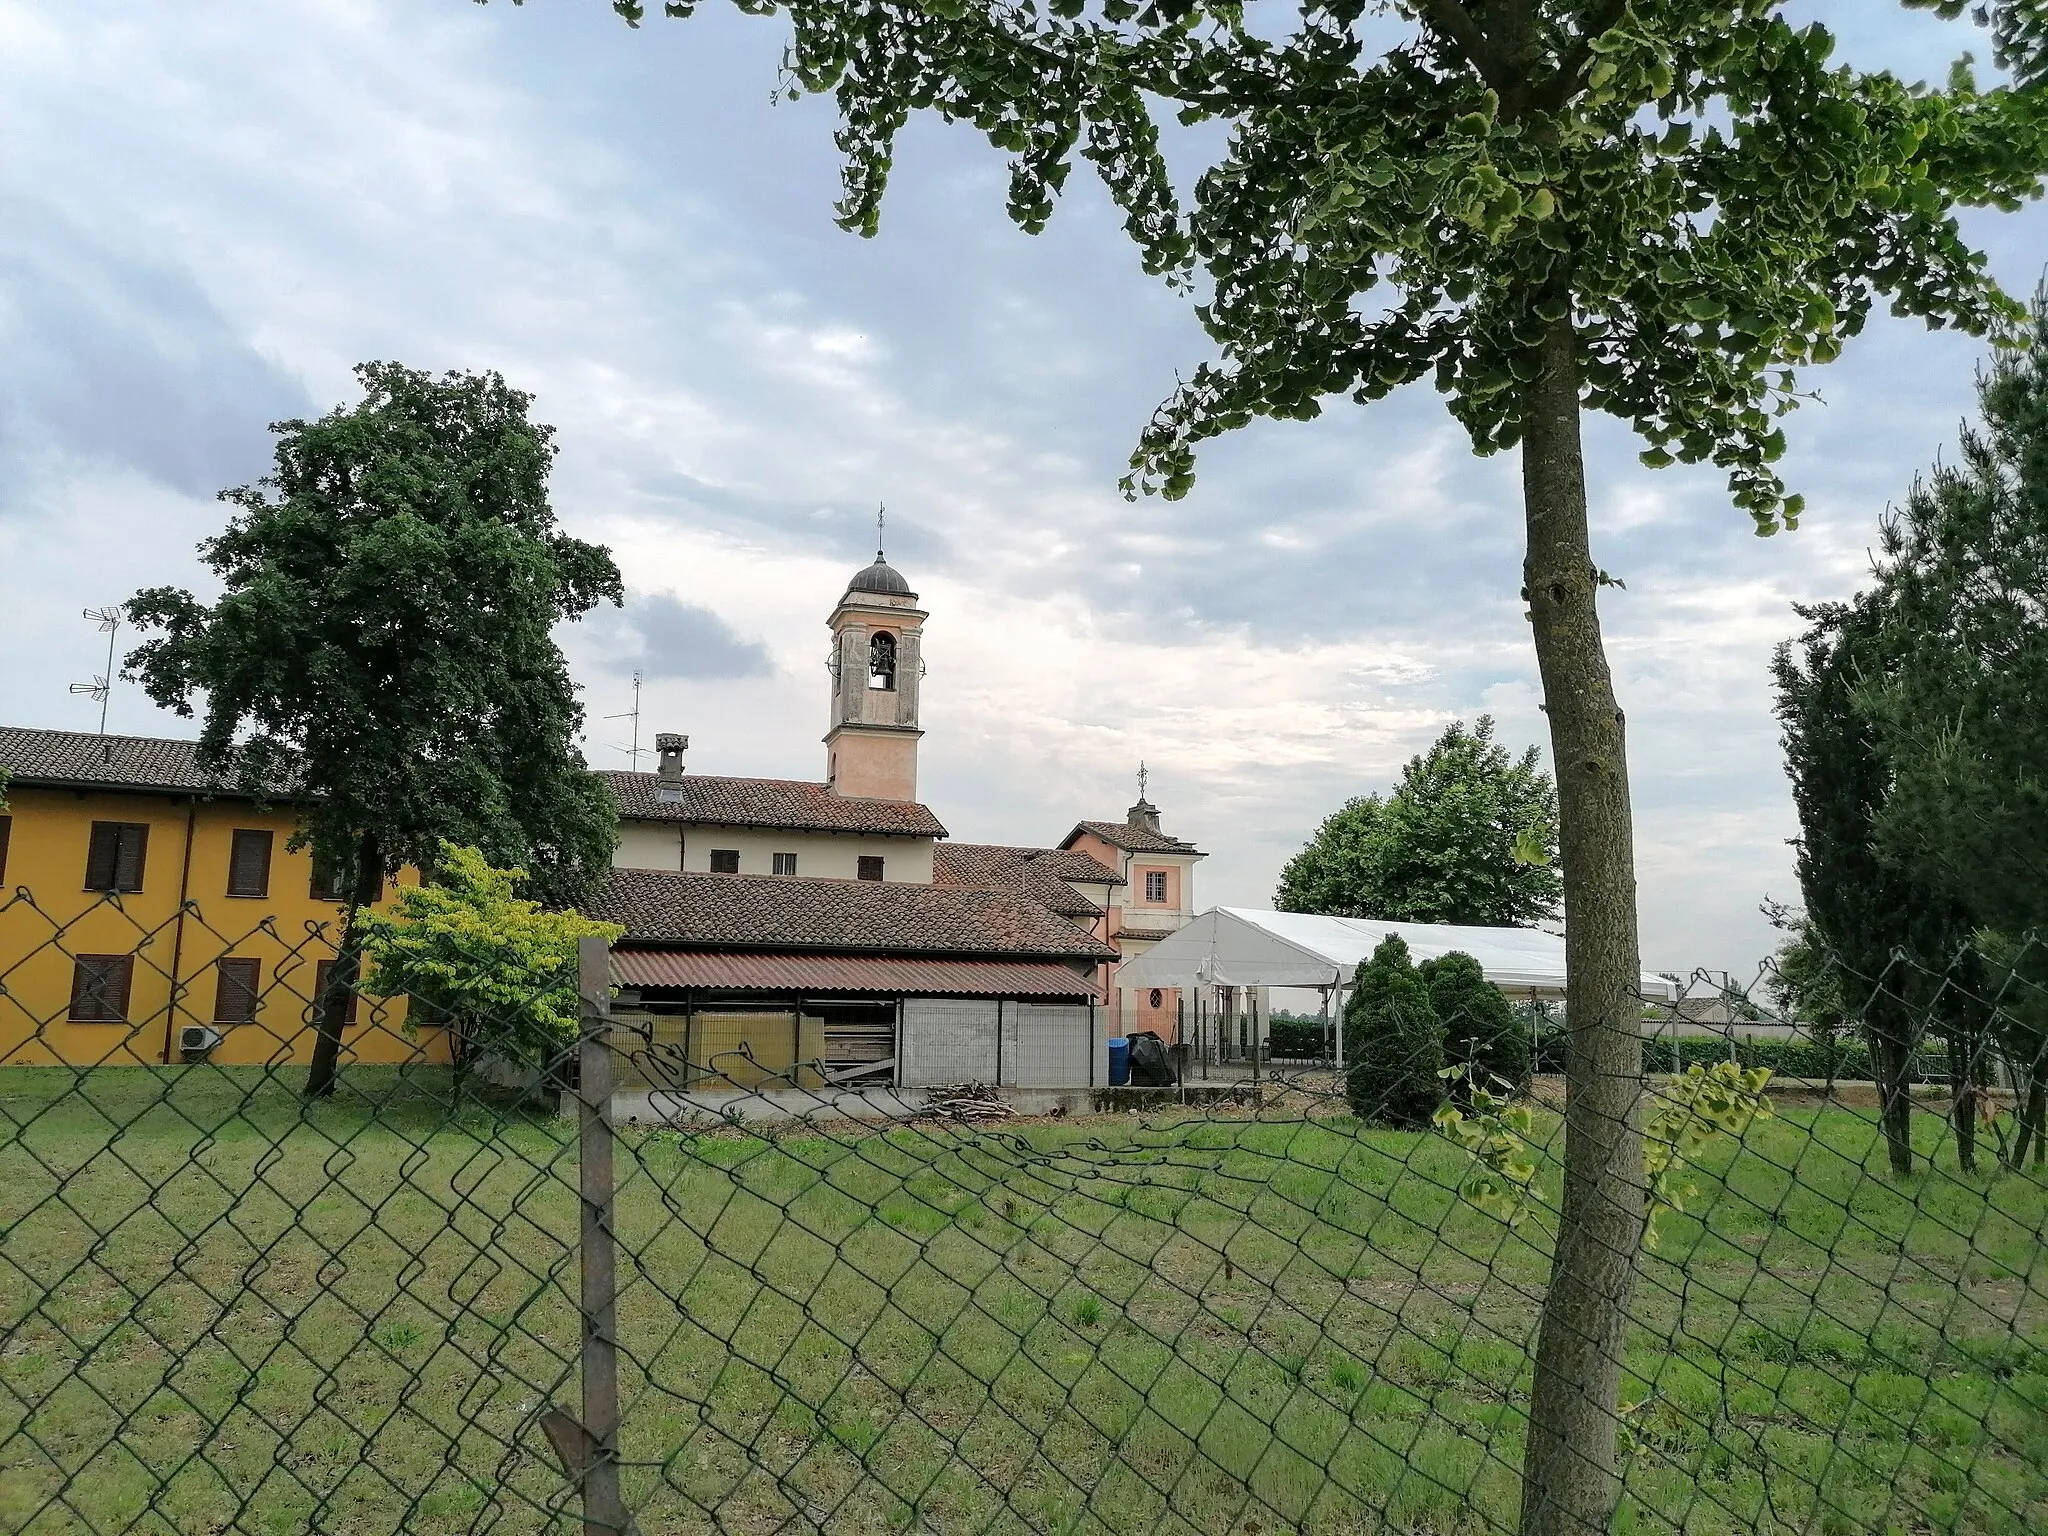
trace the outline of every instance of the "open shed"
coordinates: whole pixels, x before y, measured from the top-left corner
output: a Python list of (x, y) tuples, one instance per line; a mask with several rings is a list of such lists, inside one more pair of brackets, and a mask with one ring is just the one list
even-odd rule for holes
[[(1210, 910), (1121, 968), (1117, 983), (1124, 987), (1295, 987), (1330, 991), (1334, 1012), (1358, 965), (1390, 934), (1402, 937), (1417, 962), (1457, 951), (1473, 956), (1491, 984), (1517, 999), (1563, 999), (1566, 985), (1564, 937), (1535, 929), (1424, 924), (1225, 907)], [(1646, 972), (1640, 980), (1644, 998), (1668, 1001), (1677, 995), (1676, 985), (1667, 978)]]

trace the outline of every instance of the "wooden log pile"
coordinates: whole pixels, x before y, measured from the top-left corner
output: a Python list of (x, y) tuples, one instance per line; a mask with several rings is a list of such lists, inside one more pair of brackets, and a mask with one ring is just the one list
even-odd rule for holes
[(1003, 1099), (995, 1086), (976, 1083), (965, 1083), (927, 1089), (925, 1111), (935, 1117), (964, 1120), (980, 1120), (1010, 1118), (1016, 1115), (1015, 1109)]

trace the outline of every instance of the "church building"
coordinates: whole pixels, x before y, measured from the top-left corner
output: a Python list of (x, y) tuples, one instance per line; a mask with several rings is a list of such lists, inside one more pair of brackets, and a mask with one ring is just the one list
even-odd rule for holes
[(1106, 1082), (1106, 1038), (1145, 1026), (1173, 1039), (1178, 998), (1156, 992), (1118, 1002), (1115, 968), (1191, 918), (1196, 847), (1164, 833), (1143, 794), (1122, 823), (1081, 821), (1057, 848), (959, 844), (917, 794), (923, 610), (908, 582), (880, 553), (852, 578), (830, 615), (830, 693), (821, 782), (713, 776), (686, 771), (687, 736), (660, 734), (656, 772), (606, 772), (622, 816), (615, 865), (587, 909), (627, 929), (614, 954), (625, 1018), (648, 1042), (639, 1083), (648, 1089), (774, 1086), (914, 1088), (973, 1081), (1022, 1088), (1075, 1088)]

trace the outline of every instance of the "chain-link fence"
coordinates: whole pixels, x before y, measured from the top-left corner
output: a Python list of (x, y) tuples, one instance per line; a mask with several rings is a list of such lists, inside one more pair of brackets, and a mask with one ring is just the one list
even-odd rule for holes
[[(228, 928), (211, 909), (144, 932), (113, 899), (65, 921), (17, 891), (0, 914), (0, 1529), (26, 1532), (1241, 1532), (1484, 1531), (1516, 1528), (1535, 1341), (1557, 1230), (1561, 1085), (1538, 1070), (1525, 1089), (1478, 1067), (1461, 1021), (1404, 1016), (1401, 986), (1371, 989), (1350, 1020), (1351, 1077), (1281, 1071), (1248, 1100), (1116, 1099), (1117, 1111), (1022, 1118), (990, 1090), (935, 1094), (826, 1084), (824, 1060), (772, 1062), (744, 1034), (695, 1050), (687, 1033), (607, 1009), (607, 971), (586, 954), (584, 1035), (552, 1061), (495, 1069), (395, 1000), (362, 999), (347, 1025), (336, 1094), (302, 1098), (330, 934)], [(1617, 1415), (1623, 1483), (1615, 1530), (2030, 1532), (2048, 1528), (2048, 1182), (2041, 1171), (2038, 997), (2007, 965), (1995, 994), (1894, 987), (1923, 1001), (1909, 1045), (1956, 1058), (1953, 1084), (1687, 1067), (1643, 1089), (1649, 1236), (1635, 1264)], [(610, 1083), (687, 1087), (688, 1110), (660, 1123), (611, 1115)], [(1862, 1040), (1855, 1016), (1832, 1026), (1844, 1051)]]

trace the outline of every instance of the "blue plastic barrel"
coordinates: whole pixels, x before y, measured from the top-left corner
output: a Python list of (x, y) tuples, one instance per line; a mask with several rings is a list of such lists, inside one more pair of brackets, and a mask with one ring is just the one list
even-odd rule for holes
[(1108, 1084), (1113, 1087), (1127, 1085), (1129, 1081), (1129, 1040), (1125, 1037), (1111, 1037), (1108, 1041)]

